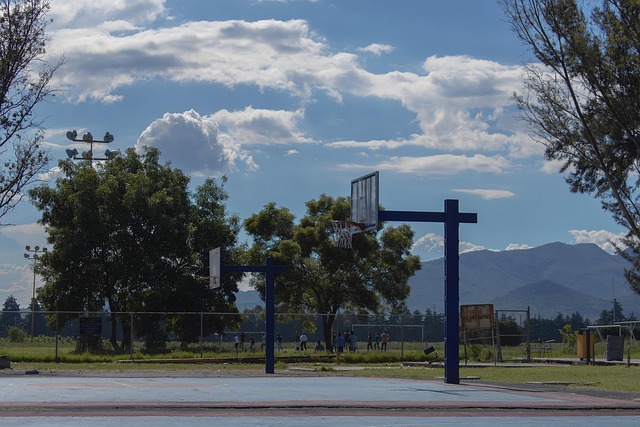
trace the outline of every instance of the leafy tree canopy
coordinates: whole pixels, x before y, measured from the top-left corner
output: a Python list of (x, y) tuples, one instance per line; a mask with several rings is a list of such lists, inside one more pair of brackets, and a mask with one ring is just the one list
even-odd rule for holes
[(2, 312), (0, 315), (0, 337), (6, 337), (9, 327), (19, 327), (22, 323), (22, 319), (20, 313), (20, 308), (19, 304), (16, 299), (13, 295), (9, 295), (5, 301), (3, 305)]
[[(344, 220), (349, 217), (350, 204), (348, 199), (322, 195), (317, 199), (306, 202), (307, 213), (298, 224), (294, 224), (294, 217), (287, 208), (270, 203), (260, 212), (245, 220), (245, 229), (254, 239), (254, 244), (248, 253), (253, 263), (262, 263), (267, 256), (273, 257), (278, 264), (287, 266), (287, 272), (276, 277), (276, 301), (283, 311), (298, 313), (318, 313), (327, 314), (323, 319), (323, 330), (327, 349), (332, 347), (331, 329), (338, 310), (343, 309), (355, 311), (364, 310), (374, 312), (386, 305), (400, 309), (410, 290), (407, 282), (420, 267), (420, 258), (409, 254), (414, 233), (408, 225), (385, 228), (379, 236), (360, 234), (353, 236), (353, 249), (336, 248), (330, 237), (331, 220)], [(264, 297), (264, 280), (257, 280), (255, 284)]]
[(37, 174), (47, 166), (49, 159), (41, 147), (42, 138), (41, 123), (34, 116), (36, 106), (43, 100), (54, 93), (49, 84), (54, 72), (62, 65), (64, 59), (52, 66), (43, 62), (47, 38), (45, 33), (47, 21), (45, 16), (49, 9), (49, 0), (0, 0), (0, 221), (21, 199), (27, 186), (33, 182)]
[[(180, 170), (159, 162), (160, 152), (153, 148), (146, 148), (140, 156), (131, 148), (124, 155), (94, 168), (87, 162), (80, 164), (68, 160), (60, 162), (63, 175), (53, 187), (39, 187), (30, 191), (32, 201), (40, 211), (53, 249), (42, 256), (38, 266), (45, 283), (37, 295), (46, 308), (73, 311), (101, 311), (106, 307), (113, 313), (138, 311), (208, 311), (233, 312), (237, 284), (231, 277), (223, 290), (211, 290), (200, 277), (208, 276), (208, 251), (217, 246), (229, 247), (231, 259), (238, 255), (237, 240), (240, 224), (239, 217), (227, 213), (225, 205), (228, 196), (224, 189), (225, 177), (220, 184), (209, 178), (191, 194), (188, 190), (189, 178)], [(200, 329), (177, 321), (168, 325), (185, 342), (196, 341)], [(151, 336), (161, 326), (152, 322), (143, 326), (148, 330), (138, 332)], [(207, 332), (222, 329), (223, 323), (219, 319), (207, 326)], [(126, 335), (128, 322), (127, 316), (120, 316)], [(112, 315), (112, 336), (115, 336), (115, 323), (118, 315)], [(118, 348), (114, 337), (111, 344)]]

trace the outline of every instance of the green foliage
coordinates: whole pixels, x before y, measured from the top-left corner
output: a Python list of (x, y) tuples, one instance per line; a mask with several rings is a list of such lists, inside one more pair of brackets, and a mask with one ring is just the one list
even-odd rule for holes
[[(472, 344), (467, 346), (467, 359), (471, 361), (482, 362), (494, 361), (494, 355), (493, 350), (489, 347), (482, 345), (476, 344)], [(463, 359), (464, 355), (460, 358)]]
[[(321, 319), (325, 347), (331, 349), (333, 342), (331, 334), (336, 313), (342, 308), (356, 312), (375, 312), (387, 306), (396, 309), (401, 307), (410, 290), (407, 282), (420, 267), (419, 258), (410, 254), (413, 236), (413, 231), (406, 225), (385, 228), (381, 235), (358, 234), (354, 237), (352, 250), (336, 248), (331, 239), (331, 220), (346, 220), (349, 216), (350, 204), (348, 199), (321, 195), (318, 199), (308, 201), (306, 215), (295, 225), (293, 216), (287, 208), (278, 208), (271, 202), (260, 212), (245, 220), (245, 229), (253, 239), (253, 245), (248, 252), (250, 263), (263, 263), (266, 257), (273, 257), (277, 263), (287, 267), (286, 272), (277, 278), (276, 302), (284, 312), (304, 313), (309, 312), (329, 314)], [(255, 285), (264, 297), (264, 279), (258, 279)]]
[(559, 331), (561, 336), (562, 342), (562, 351), (565, 353), (575, 353), (577, 348), (576, 349), (577, 343), (577, 337), (573, 331), (571, 325), (566, 325)]
[(49, 160), (47, 153), (41, 147), (43, 136), (42, 123), (34, 118), (37, 105), (56, 92), (48, 87), (54, 72), (63, 64), (62, 60), (51, 67), (44, 62), (47, 37), (45, 32), (47, 23), (46, 14), (49, 9), (49, 1), (43, 0), (20, 1), (16, 0), (3, 0), (0, 4), (0, 162), (3, 166), (0, 170), (0, 219), (18, 204), (28, 186), (35, 181), (36, 175), (46, 168)]
[(12, 342), (17, 343), (21, 343), (26, 341), (28, 337), (27, 333), (19, 327), (13, 326), (9, 327), (7, 335), (8, 339)]
[(596, 321), (596, 325), (610, 325), (618, 321), (622, 321), (626, 320), (621, 303), (617, 300), (612, 301), (612, 310), (602, 310), (602, 311), (599, 317)]
[(504, 320), (499, 320), (500, 340), (500, 344), (503, 346), (517, 346), (521, 344), (523, 339), (523, 332), (519, 325), (512, 319), (506, 319)]
[[(55, 187), (38, 187), (29, 192), (32, 201), (42, 214), (41, 222), (47, 227), (53, 249), (41, 257), (38, 270), (45, 282), (38, 295), (47, 310), (78, 311), (102, 311), (106, 300), (112, 313), (109, 317), (112, 334), (110, 342), (114, 350), (124, 353), (131, 347), (131, 318), (122, 312), (237, 312), (233, 303), (240, 275), (225, 277), (225, 287), (216, 290), (208, 289), (208, 281), (199, 279), (209, 275), (208, 250), (218, 246), (226, 247), (225, 259), (230, 265), (240, 258), (242, 252), (236, 240), (241, 227), (238, 217), (227, 213), (225, 204), (228, 196), (224, 189), (225, 177), (220, 184), (209, 178), (191, 194), (188, 189), (190, 178), (180, 170), (160, 162), (160, 151), (146, 147), (142, 155), (137, 154), (134, 149), (128, 149), (125, 154), (94, 169), (91, 165), (74, 163), (70, 160), (59, 162), (64, 175), (56, 180)], [(167, 321), (153, 320), (134, 322), (136, 335), (145, 337), (150, 351), (162, 351), (166, 334), (172, 333), (185, 343), (196, 342), (200, 332), (198, 320), (171, 318)], [(204, 334), (222, 331), (227, 325), (223, 317), (208, 316), (204, 326)], [(50, 328), (68, 323), (76, 314), (65, 314), (48, 319)], [(123, 337), (119, 344), (116, 339), (117, 323), (122, 325)]]
[(0, 337), (8, 336), (7, 335), (9, 327), (15, 326), (20, 327), (22, 324), (22, 320), (20, 312), (20, 307), (17, 301), (13, 296), (14, 295), (9, 295), (5, 301), (3, 305), (2, 311), (0, 314)]
[(412, 351), (406, 351), (402, 353), (398, 351), (391, 351), (383, 352), (379, 351), (351, 353), (343, 353), (340, 358), (340, 363), (351, 364), (377, 364), (407, 362), (425, 362), (427, 359), (423, 352), (414, 350)]

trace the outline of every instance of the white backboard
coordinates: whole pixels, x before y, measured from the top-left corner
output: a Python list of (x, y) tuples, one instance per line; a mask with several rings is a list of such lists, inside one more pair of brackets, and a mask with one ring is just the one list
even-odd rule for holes
[(378, 223), (379, 197), (379, 172), (377, 171), (351, 181), (351, 221), (365, 225), (364, 231), (376, 230)]
[(222, 270), (221, 259), (221, 247), (218, 247), (209, 251), (209, 264), (210, 262), (209, 286), (211, 289), (215, 289), (221, 287), (221, 274)]

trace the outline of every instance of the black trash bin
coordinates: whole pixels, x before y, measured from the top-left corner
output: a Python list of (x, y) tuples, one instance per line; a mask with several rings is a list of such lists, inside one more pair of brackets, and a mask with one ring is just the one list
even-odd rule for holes
[(607, 337), (606, 352), (606, 361), (623, 361), (624, 351), (624, 337), (620, 336), (616, 336), (608, 335)]

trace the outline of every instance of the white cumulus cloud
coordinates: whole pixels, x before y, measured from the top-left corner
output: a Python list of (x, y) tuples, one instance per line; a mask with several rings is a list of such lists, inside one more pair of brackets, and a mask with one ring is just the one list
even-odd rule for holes
[[(415, 241), (412, 246), (411, 253), (420, 257), (423, 262), (443, 257), (444, 255), (444, 238), (442, 235), (434, 233), (428, 233)], [(462, 253), (484, 250), (485, 247), (468, 242), (460, 241), (459, 244), (459, 252)]]
[(394, 47), (390, 45), (386, 44), (373, 43), (365, 47), (359, 48), (358, 51), (366, 52), (371, 53), (377, 56), (380, 56), (385, 53), (389, 53), (393, 51)]
[(312, 142), (312, 140), (306, 137), (298, 128), (298, 123), (304, 116), (304, 110), (292, 111), (256, 109), (249, 106), (241, 111), (229, 111), (225, 109), (219, 111), (209, 117), (221, 126), (230, 137), (235, 141), (243, 146), (250, 145), (269, 145), (288, 144)]
[[(384, 170), (423, 175), (453, 175), (463, 171), (474, 171), (480, 173), (488, 173), (499, 174), (507, 171), (510, 167), (508, 160), (501, 156), (494, 156), (490, 157), (480, 154), (470, 156), (447, 154), (419, 157), (392, 157), (375, 165), (375, 169), (380, 170)], [(367, 169), (372, 166), (349, 164), (343, 164), (339, 166), (344, 169)]]
[(245, 151), (230, 137), (221, 133), (218, 125), (213, 119), (202, 116), (194, 110), (190, 110), (183, 113), (165, 113), (162, 118), (157, 119), (148, 126), (140, 136), (136, 144), (136, 150), (140, 151), (143, 146), (150, 146), (160, 149), (164, 159), (171, 162), (173, 166), (177, 167), (188, 173), (207, 176), (224, 174), (236, 169), (240, 162), (244, 163), (246, 167), (252, 170), (257, 169), (252, 157)]
[(485, 189), (454, 189), (451, 191), (457, 192), (476, 195), (484, 199), (489, 200), (509, 198), (515, 197), (515, 194), (512, 192), (507, 190)]
[(581, 230), (573, 229), (568, 232), (574, 236), (575, 243), (592, 243), (597, 245), (607, 252), (614, 254), (615, 252), (615, 248), (612, 242), (614, 242), (624, 249), (625, 245), (621, 241), (625, 234), (621, 233), (617, 234), (606, 230)]

